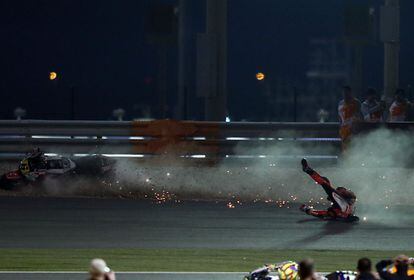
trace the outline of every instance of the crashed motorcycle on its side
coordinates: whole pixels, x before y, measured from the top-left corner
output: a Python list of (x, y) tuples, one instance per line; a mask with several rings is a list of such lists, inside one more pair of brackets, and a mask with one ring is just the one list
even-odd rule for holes
[(36, 150), (21, 160), (17, 169), (7, 172), (0, 177), (0, 188), (8, 190), (14, 190), (28, 185), (37, 186), (41, 185), (45, 178), (66, 179), (78, 176), (92, 176), (98, 178), (106, 177), (110, 175), (114, 169), (115, 161), (111, 158), (99, 155), (85, 156), (84, 157), (72, 158), (61, 156), (48, 156), (38, 150)]

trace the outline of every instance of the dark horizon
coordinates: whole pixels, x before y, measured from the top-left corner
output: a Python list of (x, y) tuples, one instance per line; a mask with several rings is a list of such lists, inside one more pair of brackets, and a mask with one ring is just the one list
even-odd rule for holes
[[(150, 9), (156, 3), (177, 5), (177, 1), (50, 1), (14, 1), (0, 4), (0, 33), (3, 38), (0, 48), (2, 55), (0, 90), (2, 101), (0, 119), (14, 119), (13, 110), (17, 107), (25, 108), (28, 119), (72, 119), (72, 97), (74, 101), (75, 119), (113, 120), (112, 110), (123, 107), (126, 112), (125, 119), (141, 118), (147, 116), (158, 118), (157, 80), (158, 46), (147, 42), (151, 28), (147, 21)], [(228, 0), (228, 113), (232, 120), (291, 121), (291, 108), (286, 109), (278, 103), (269, 108), (266, 90), (255, 78), (256, 72), (264, 72), (272, 95), (278, 102), (295, 89), (299, 97), (299, 107), (310, 111), (299, 116), (299, 120), (315, 121), (318, 108), (300, 99), (304, 96), (311, 95), (329, 111), (331, 120), (336, 120), (336, 103), (328, 99), (336, 100), (340, 94), (340, 89), (331, 93), (312, 93), (306, 73), (309, 69), (312, 39), (338, 40), (340, 46), (344, 47), (344, 22), (343, 18), (345, 2), (363, 3), (374, 7), (378, 14), (381, 1), (368, 0), (358, 1), (295, 0), (290, 2), (264, 0), (252, 2), (245, 0)], [(189, 62), (187, 73), (190, 81), (187, 119), (203, 119), (203, 101), (195, 96), (195, 35), (205, 30), (204, 7), (205, 1), (190, 2), (190, 14), (187, 27), (190, 35), (187, 43)], [(414, 10), (414, 1), (401, 0), (400, 87), (406, 87), (414, 83), (414, 41), (409, 30), (414, 23), (410, 11)], [(383, 45), (377, 38), (373, 43), (364, 47), (364, 65), (362, 88), (371, 86), (383, 91)], [(174, 42), (167, 47), (167, 102), (166, 117), (174, 119), (177, 102), (177, 47)], [(48, 80), (50, 71), (58, 72), (58, 79), (53, 81)], [(356, 92), (357, 97), (363, 97), (363, 92)]]

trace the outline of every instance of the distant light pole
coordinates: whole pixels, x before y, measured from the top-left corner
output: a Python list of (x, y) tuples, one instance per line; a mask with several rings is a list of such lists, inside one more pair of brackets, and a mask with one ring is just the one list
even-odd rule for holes
[(293, 100), (294, 98), (293, 103), (293, 121), (296, 122), (297, 122), (297, 102), (298, 104), (297, 99), (298, 95), (297, 88), (296, 86), (293, 86)]
[(228, 0), (206, 0), (206, 38), (208, 38), (209, 43), (208, 52), (211, 56), (210, 65), (214, 65), (211, 69), (209, 84), (211, 85), (210, 91), (205, 98), (205, 120), (216, 121), (222, 121), (226, 118), (227, 102), (227, 22)]
[(75, 120), (76, 116), (75, 105), (75, 89), (76, 89), (74, 85), (71, 85), (70, 88), (71, 105), (71, 119), (74, 120)]
[(188, 83), (188, 79), (187, 75), (188, 67), (188, 57), (186, 42), (188, 34), (188, 30), (187, 23), (189, 0), (179, 0), (178, 33), (178, 97), (176, 117), (181, 120), (185, 119), (189, 117), (189, 108)]
[(381, 39), (384, 44), (384, 94), (387, 102), (390, 103), (395, 91), (398, 87), (399, 83), (399, 59), (400, 37), (400, 11), (399, 0), (385, 0), (385, 5), (381, 7), (381, 24), (380, 29)]

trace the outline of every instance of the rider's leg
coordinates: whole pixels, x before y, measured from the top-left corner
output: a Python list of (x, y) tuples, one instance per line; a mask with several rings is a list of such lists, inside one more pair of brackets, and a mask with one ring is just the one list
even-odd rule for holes
[(327, 195), (329, 200), (333, 202), (334, 200), (332, 196), (335, 191), (328, 178), (322, 176), (314, 170), (310, 168), (305, 158), (302, 161), (302, 165), (303, 171), (309, 175), (313, 180), (323, 188)]

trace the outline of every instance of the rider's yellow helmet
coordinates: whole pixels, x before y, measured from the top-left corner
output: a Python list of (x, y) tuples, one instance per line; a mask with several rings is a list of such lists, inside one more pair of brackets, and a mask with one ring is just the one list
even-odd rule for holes
[(22, 174), (26, 174), (30, 172), (30, 168), (29, 164), (28, 159), (23, 159), (20, 163), (19, 169)]
[(278, 269), (279, 279), (282, 280), (294, 280), (298, 279), (298, 265), (297, 263), (292, 261), (290, 261), (283, 263)]

